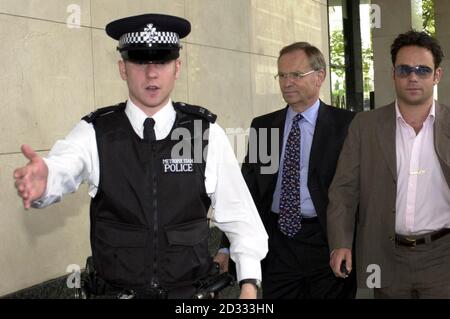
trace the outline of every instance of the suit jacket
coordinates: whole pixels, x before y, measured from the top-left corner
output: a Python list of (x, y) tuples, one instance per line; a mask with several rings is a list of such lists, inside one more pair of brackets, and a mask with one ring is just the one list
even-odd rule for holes
[[(395, 104), (388, 105), (369, 112), (358, 113), (351, 125), (339, 159), (338, 166), (329, 194), (330, 203), (328, 209), (328, 236), (330, 249), (345, 248), (351, 248), (353, 244), (355, 224), (356, 224), (355, 252), (356, 256), (356, 268), (359, 287), (367, 287), (367, 279), (373, 280), (375, 273), (375, 269), (379, 266), (381, 278), (381, 287), (385, 287), (390, 282), (393, 275), (395, 239), (396, 195), (397, 170), (396, 161), (396, 123)], [(445, 178), (449, 187), (450, 183), (450, 107), (435, 103), (436, 117), (434, 125), (434, 145)]]
[[(273, 162), (272, 160), (268, 164), (264, 154), (269, 153), (279, 164), (281, 159), (284, 128), (287, 110), (287, 106), (283, 109), (257, 117), (252, 121), (250, 135), (249, 150), (242, 166), (242, 173), (270, 237), (272, 231), (269, 227), (268, 217), (271, 211), (272, 199), (276, 184), (279, 169), (278, 164), (274, 172), (268, 174), (264, 172)], [(356, 113), (333, 107), (321, 102), (320, 105), (311, 148), (307, 185), (322, 228), (326, 237), (326, 211), (328, 203), (328, 190), (334, 176), (339, 154), (346, 136), (349, 125)], [(273, 150), (271, 141), (274, 137), (277, 142)], [(250, 155), (252, 148), (256, 157), (256, 162)], [(267, 139), (262, 136), (267, 132)]]

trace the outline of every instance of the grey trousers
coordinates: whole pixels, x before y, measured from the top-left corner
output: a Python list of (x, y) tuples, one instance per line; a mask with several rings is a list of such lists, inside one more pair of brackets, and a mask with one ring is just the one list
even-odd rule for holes
[(376, 289), (374, 291), (374, 298), (422, 299), (428, 299), (432, 298), (437, 299), (450, 299), (450, 234), (448, 234), (430, 243), (426, 243), (415, 247), (409, 247), (398, 245), (396, 247), (396, 253), (395, 274), (393, 282), (387, 287)]

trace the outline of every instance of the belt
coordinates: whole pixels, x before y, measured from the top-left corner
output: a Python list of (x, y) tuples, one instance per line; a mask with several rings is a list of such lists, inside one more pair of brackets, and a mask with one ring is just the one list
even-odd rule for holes
[(234, 278), (227, 272), (220, 274), (220, 269), (218, 263), (212, 263), (208, 273), (190, 285), (170, 288), (165, 289), (161, 286), (152, 284), (137, 288), (133, 288), (129, 289), (125, 288), (117, 287), (104, 280), (94, 271), (88, 274), (85, 271), (82, 275), (82, 288), (75, 291), (75, 298), (80, 299), (102, 298), (109, 299), (113, 298), (122, 299), (173, 299), (171, 298), (182, 299), (190, 298), (199, 299), (208, 299), (217, 298), (219, 292), (233, 283)]
[[(320, 222), (317, 216), (313, 217), (303, 217), (302, 215), (301, 224), (312, 224)], [(279, 215), (280, 214), (272, 211), (271, 212), (271, 216), (277, 220), (278, 220)]]
[(137, 288), (124, 288), (115, 286), (104, 280), (94, 272), (90, 274), (84, 273), (82, 281), (82, 291), (81, 295), (84, 295), (87, 299), (96, 298), (104, 298), (108, 299), (112, 298), (125, 299), (168, 299), (168, 292), (159, 285), (148, 285)]
[(395, 236), (395, 240), (398, 245), (410, 247), (414, 247), (417, 245), (419, 245), (432, 242), (450, 233), (450, 228), (445, 228), (440, 230), (433, 233), (428, 234), (422, 237), (416, 238), (411, 238), (406, 236), (398, 235)]
[(301, 220), (302, 225), (303, 224), (307, 224), (318, 223), (319, 221), (319, 220), (317, 216), (315, 217), (308, 218), (304, 217)]

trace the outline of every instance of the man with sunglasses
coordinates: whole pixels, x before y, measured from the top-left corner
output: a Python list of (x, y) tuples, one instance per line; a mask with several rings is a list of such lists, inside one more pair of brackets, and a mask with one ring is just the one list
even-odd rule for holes
[[(352, 255), (356, 254), (356, 272), (359, 287), (374, 288), (375, 298), (450, 298), (450, 108), (433, 100), (433, 88), (441, 80), (442, 70), (439, 66), (444, 55), (436, 40), (423, 32), (410, 31), (397, 37), (391, 47), (396, 100), (391, 104), (372, 111), (358, 114), (352, 123), (339, 160), (337, 171), (330, 189), (328, 212), (328, 238), (332, 251), (330, 265), (337, 277), (346, 277), (339, 267), (344, 260), (347, 270), (352, 272)], [(356, 247), (354, 254), (352, 248), (354, 239)]]
[[(244, 177), (269, 235), (269, 253), (262, 263), (263, 276), (262, 287), (263, 298), (305, 299), (340, 298), (354, 298), (356, 290), (355, 278), (342, 279), (335, 277), (329, 266), (329, 250), (326, 237), (326, 214), (328, 188), (334, 175), (338, 157), (354, 113), (329, 106), (319, 99), (320, 89), (326, 77), (326, 65), (322, 52), (307, 42), (297, 42), (282, 48), (278, 60), (278, 72), (275, 78), (279, 84), (282, 95), (287, 104), (283, 109), (257, 117), (251, 123), (249, 149), (242, 167)], [(216, 258), (223, 257), (220, 252)], [(271, 158), (267, 162), (266, 154)]]

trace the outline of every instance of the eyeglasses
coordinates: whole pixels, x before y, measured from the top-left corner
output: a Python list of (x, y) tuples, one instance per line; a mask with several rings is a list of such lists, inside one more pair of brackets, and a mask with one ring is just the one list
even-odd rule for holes
[(400, 78), (404, 78), (408, 77), (413, 71), (419, 78), (424, 79), (428, 78), (432, 75), (433, 71), (430, 67), (421, 65), (415, 66), (403, 65), (399, 65), (395, 67), (395, 74)]
[(288, 79), (299, 80), (304, 77), (312, 73), (318, 71), (316, 70), (312, 70), (305, 73), (297, 71), (298, 72), (283, 73), (279, 73), (274, 76), (275, 79), (278, 80), (284, 80)]

